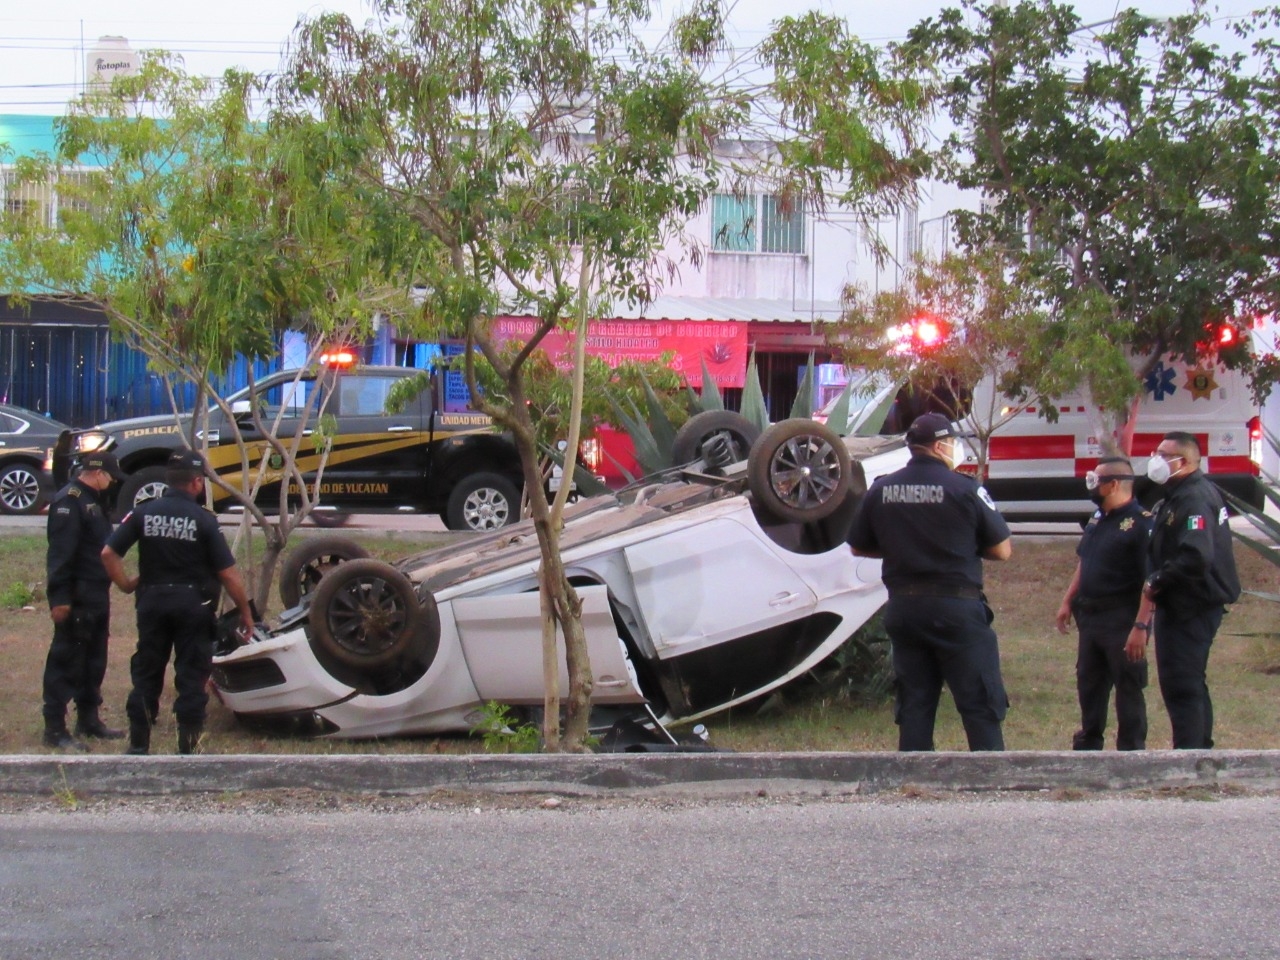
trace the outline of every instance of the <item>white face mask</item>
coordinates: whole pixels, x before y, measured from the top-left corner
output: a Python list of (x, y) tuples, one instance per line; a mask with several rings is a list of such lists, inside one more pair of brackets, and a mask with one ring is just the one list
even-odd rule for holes
[(946, 462), (953, 471), (966, 462), (967, 456), (967, 451), (962, 441), (956, 438), (952, 438), (949, 444), (949, 449)]
[(1184, 460), (1180, 457), (1167, 458), (1157, 452), (1149, 458), (1147, 466), (1147, 476), (1153, 482), (1159, 485), (1165, 484), (1172, 477), (1171, 461)]

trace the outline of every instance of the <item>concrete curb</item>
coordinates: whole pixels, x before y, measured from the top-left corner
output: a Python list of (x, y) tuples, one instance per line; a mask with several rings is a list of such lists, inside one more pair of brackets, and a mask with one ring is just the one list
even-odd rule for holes
[(1198, 787), (1227, 787), (1258, 791), (1280, 791), (1280, 751), (1151, 751), (1136, 753), (1009, 752), (1001, 754), (936, 753), (916, 754), (880, 753), (517, 755), (426, 756), (414, 755), (271, 756), (253, 755), (123, 757), (119, 756), (0, 756), (0, 794), (53, 795), (69, 790), (80, 796), (147, 796), (299, 789), (354, 794), (413, 796), (437, 792), (504, 793), (546, 792), (589, 796), (637, 794), (730, 795), (770, 794), (869, 795), (906, 789), (964, 792), (1078, 790), (1087, 792)]

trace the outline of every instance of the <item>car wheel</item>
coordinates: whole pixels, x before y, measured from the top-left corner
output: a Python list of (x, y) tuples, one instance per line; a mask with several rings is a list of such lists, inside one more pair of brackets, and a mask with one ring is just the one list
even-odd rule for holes
[(314, 526), (329, 529), (340, 527), (345, 525), (350, 521), (352, 514), (346, 511), (327, 509), (314, 509), (308, 514), (308, 518)]
[(519, 493), (515, 485), (502, 475), (494, 473), (478, 473), (463, 478), (453, 489), (448, 498), (444, 520), (447, 527), (452, 530), (485, 532), (499, 529), (517, 520), (519, 513)]
[(281, 565), (279, 595), (286, 609), (296, 607), (303, 598), (311, 594), (324, 576), (344, 562), (369, 557), (368, 551), (357, 543), (342, 537), (326, 536), (308, 540), (287, 553)]
[(746, 459), (752, 446), (760, 436), (759, 427), (739, 414), (731, 411), (713, 410), (700, 413), (692, 417), (676, 432), (672, 446), (673, 464), (679, 466), (699, 460), (705, 461), (709, 467), (721, 468)]
[[(438, 643), (439, 621), (432, 598), (424, 608), (408, 578), (390, 565), (377, 559), (354, 559), (342, 564), (321, 580), (313, 593), (309, 619), (312, 639), (327, 656), (346, 666), (364, 670), (374, 670), (395, 662), (424, 642)], [(431, 636), (433, 622), (436, 636)]]
[(751, 493), (768, 513), (784, 521), (806, 523), (826, 518), (843, 503), (851, 485), (851, 462), (846, 448), (837, 434), (829, 428), (812, 420), (797, 418), (779, 422), (766, 429), (751, 451), (748, 462), (748, 482)]
[(168, 491), (168, 486), (164, 479), (166, 472), (166, 467), (157, 465), (143, 468), (130, 475), (122, 482), (117, 499), (117, 520), (121, 519), (138, 505), (164, 495)]
[(12, 463), (0, 469), (0, 512), (12, 515), (24, 515), (37, 513), (44, 504), (44, 494), (38, 472), (32, 467), (23, 463)]

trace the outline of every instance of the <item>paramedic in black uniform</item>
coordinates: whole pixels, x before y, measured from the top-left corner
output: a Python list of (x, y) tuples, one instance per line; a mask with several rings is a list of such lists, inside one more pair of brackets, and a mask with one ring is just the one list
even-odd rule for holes
[[(149, 753), (152, 716), (150, 705), (158, 701), (170, 650), (174, 652), (176, 698), (173, 707), (179, 727), (178, 749), (181, 754), (197, 753), (208, 699), (206, 685), (210, 675), (219, 584), (226, 589), (238, 609), (245, 637), (253, 631), (253, 619), (246, 592), (216, 518), (199, 504), (204, 491), (204, 460), (187, 449), (170, 455), (166, 473), (167, 493), (134, 509), (111, 536), (101, 554), (110, 578), (125, 592), (137, 591), (138, 647), (131, 661), (132, 688), (126, 707), (130, 725), (128, 754)], [(127, 576), (121, 558), (135, 542), (139, 545), (138, 577)]]
[[(100, 453), (87, 456), (78, 475), (53, 498), (48, 511), (47, 593), (54, 630), (43, 676), (44, 744), (53, 748), (87, 748), (76, 736), (118, 740), (124, 732), (107, 728), (99, 715), (101, 687), (106, 672), (109, 634), (109, 593), (111, 581), (101, 561), (101, 550), (112, 530), (101, 496), (122, 475), (114, 454)], [(73, 700), (78, 711), (74, 738), (66, 727), (66, 707)]]
[(1087, 525), (1077, 547), (1078, 564), (1055, 618), (1058, 631), (1065, 634), (1073, 616), (1078, 629), (1077, 689), (1082, 725), (1071, 741), (1074, 750), (1102, 750), (1112, 688), (1115, 692), (1117, 728), (1116, 750), (1144, 750), (1148, 725), (1144, 691), (1148, 681), (1146, 651), (1153, 603), (1141, 595), (1148, 570), (1147, 554), (1153, 518), (1134, 498), (1132, 465), (1125, 457), (1103, 457), (1085, 479), (1089, 495), (1098, 508)]
[(1151, 572), (1143, 593), (1155, 602), (1154, 639), (1159, 686), (1171, 722), (1173, 749), (1207, 749), (1213, 747), (1213, 711), (1206, 678), (1209, 650), (1225, 613), (1225, 604), (1234, 603), (1240, 593), (1226, 508), (1217, 489), (1200, 470), (1201, 450), (1193, 434), (1178, 431), (1167, 433), (1148, 462), (1148, 478), (1167, 487), (1167, 497), (1156, 507), (1150, 549)]
[(874, 482), (856, 513), (849, 541), (855, 555), (883, 558), (882, 578), (890, 594), (884, 622), (892, 644), (900, 751), (933, 751), (935, 718), (943, 681), (950, 688), (972, 751), (1004, 749), (1001, 725), (1008, 706), (991, 614), (983, 593), (982, 559), (1007, 560), (1012, 552), (1009, 529), (985, 491), (974, 480), (954, 472), (962, 448), (947, 416), (926, 413), (913, 421), (905, 436), (912, 455), (909, 465)]

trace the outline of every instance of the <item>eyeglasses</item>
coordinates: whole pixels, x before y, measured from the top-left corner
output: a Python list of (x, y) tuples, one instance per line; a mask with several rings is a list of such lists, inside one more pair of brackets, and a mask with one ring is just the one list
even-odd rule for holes
[(1091, 492), (1096, 490), (1101, 486), (1116, 481), (1131, 481), (1136, 479), (1135, 474), (1108, 474), (1102, 475), (1092, 470), (1085, 473), (1085, 481), (1086, 489)]

